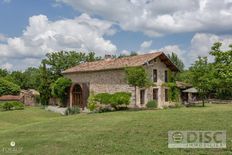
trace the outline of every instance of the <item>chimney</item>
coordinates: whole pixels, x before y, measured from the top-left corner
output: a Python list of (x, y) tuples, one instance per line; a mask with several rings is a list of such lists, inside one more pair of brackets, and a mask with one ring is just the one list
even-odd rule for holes
[(107, 60), (112, 58), (112, 55), (108, 54), (106, 54), (105, 57), (106, 61)]

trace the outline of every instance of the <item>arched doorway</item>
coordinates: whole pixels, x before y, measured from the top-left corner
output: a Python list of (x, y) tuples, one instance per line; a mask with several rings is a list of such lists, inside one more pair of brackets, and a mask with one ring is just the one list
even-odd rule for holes
[(72, 91), (72, 99), (73, 97), (72, 102), (72, 106), (77, 106), (83, 108), (83, 95), (82, 88), (79, 84), (75, 84)]

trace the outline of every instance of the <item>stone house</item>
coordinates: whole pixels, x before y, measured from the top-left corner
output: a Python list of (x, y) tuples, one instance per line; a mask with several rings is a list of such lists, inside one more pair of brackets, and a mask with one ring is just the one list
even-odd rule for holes
[[(148, 101), (153, 100), (157, 100), (159, 108), (169, 104), (168, 99), (168, 88), (163, 85), (164, 83), (168, 81), (168, 72), (169, 68), (172, 72), (179, 72), (178, 68), (174, 65), (164, 53), (160, 52), (151, 53), (140, 55), (121, 58), (106, 58), (103, 60), (92, 62), (83, 63), (74, 67), (68, 69), (63, 72), (64, 76), (72, 80), (73, 83), (70, 89), (70, 93), (69, 106), (77, 105), (83, 108), (87, 106), (87, 101), (90, 91), (96, 93), (94, 94), (108, 92), (106, 93), (125, 92), (129, 92), (132, 94), (130, 107), (145, 107)], [(135, 67), (140, 66), (144, 67), (148, 74), (150, 79), (154, 82), (155, 86), (148, 88), (136, 88), (131, 86), (127, 83), (126, 78), (125, 67)]]

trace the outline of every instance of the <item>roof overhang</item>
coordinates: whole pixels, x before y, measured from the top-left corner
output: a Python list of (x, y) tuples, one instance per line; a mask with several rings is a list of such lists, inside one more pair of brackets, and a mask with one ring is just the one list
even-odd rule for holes
[(159, 55), (160, 60), (169, 68), (170, 68), (170, 70), (177, 72), (181, 71), (179, 69), (163, 52)]

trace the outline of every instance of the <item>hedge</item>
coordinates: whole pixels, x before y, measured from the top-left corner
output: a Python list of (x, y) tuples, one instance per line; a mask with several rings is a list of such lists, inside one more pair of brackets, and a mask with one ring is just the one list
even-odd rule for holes
[(106, 93), (100, 93), (95, 96), (95, 100), (99, 102), (101, 104), (110, 104), (111, 102), (112, 94)]
[(20, 102), (14, 101), (10, 101), (12, 102), (5, 102), (1, 103), (1, 106), (2, 110), (6, 111), (13, 110), (20, 110), (24, 109), (24, 104)]
[(129, 105), (130, 103), (131, 93), (123, 92), (119, 92), (112, 94), (106, 93), (102, 93), (98, 94), (95, 96), (95, 100), (101, 104), (107, 104), (105, 105), (109, 104), (116, 109), (119, 107), (117, 106), (124, 105)]

